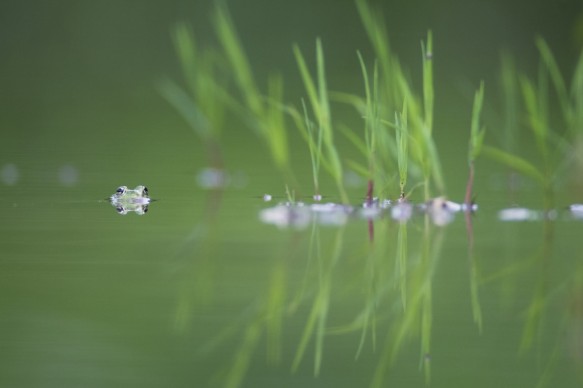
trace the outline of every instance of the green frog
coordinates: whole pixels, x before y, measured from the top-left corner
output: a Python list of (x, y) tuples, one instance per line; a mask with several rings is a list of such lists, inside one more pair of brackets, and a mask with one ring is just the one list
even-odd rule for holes
[(149, 203), (151, 202), (147, 187), (140, 184), (133, 189), (129, 189), (125, 186), (118, 187), (115, 193), (109, 197), (110, 202), (116, 209), (118, 213), (124, 215), (130, 212), (134, 212), (139, 215), (143, 215), (147, 212)]

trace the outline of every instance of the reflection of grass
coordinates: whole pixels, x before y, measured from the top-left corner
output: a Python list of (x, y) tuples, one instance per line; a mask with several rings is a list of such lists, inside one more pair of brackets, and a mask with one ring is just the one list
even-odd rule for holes
[[(292, 366), (292, 370), (296, 371), (303, 358), (309, 342), (313, 336), (315, 342), (314, 361), (314, 374), (318, 376), (322, 363), (324, 339), (326, 332), (326, 323), (328, 315), (330, 300), (330, 292), (332, 284), (332, 276), (333, 270), (342, 253), (343, 237), (343, 229), (338, 229), (334, 243), (329, 252), (317, 252), (316, 260), (320, 263), (318, 277), (318, 284), (316, 294), (296, 352)], [(314, 243), (319, 244), (319, 236)]]
[(408, 252), (407, 247), (408, 243), (407, 238), (407, 222), (400, 222), (398, 229), (397, 252), (397, 259), (396, 261), (398, 270), (395, 272), (398, 276), (398, 283), (401, 294), (401, 298), (403, 306), (403, 309), (406, 309), (407, 295), (407, 282)]

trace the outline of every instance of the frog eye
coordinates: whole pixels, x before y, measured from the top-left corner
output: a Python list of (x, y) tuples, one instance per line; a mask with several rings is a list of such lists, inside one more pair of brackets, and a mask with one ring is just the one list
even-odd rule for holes
[(126, 209), (122, 206), (118, 206), (117, 208), (116, 206), (116, 211), (120, 214), (125, 215), (127, 213)]
[(127, 189), (126, 186), (121, 186), (116, 189), (116, 194), (120, 195), (125, 193), (126, 189)]
[(142, 191), (142, 195), (144, 196), (148, 196), (148, 191), (147, 187), (144, 186), (143, 190)]

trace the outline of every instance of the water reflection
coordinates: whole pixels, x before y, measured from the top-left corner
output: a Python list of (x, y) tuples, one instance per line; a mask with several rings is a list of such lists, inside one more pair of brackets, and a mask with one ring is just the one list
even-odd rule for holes
[[(355, 358), (360, 358), (370, 351), (380, 354), (374, 364), (371, 386), (381, 387), (386, 385), (391, 366), (408, 345), (411, 338), (417, 338), (421, 342), (420, 363), (427, 382), (431, 381), (433, 294), (433, 277), (440, 259), (446, 229), (438, 227), (451, 222), (453, 215), (466, 208), (440, 198), (416, 206), (408, 202), (372, 201), (359, 206), (328, 204), (283, 203), (263, 210), (259, 214), (262, 221), (283, 228), (308, 231), (310, 240), (305, 253), (307, 266), (300, 290), (289, 290), (294, 295), (288, 305), (280, 305), (279, 310), (296, 314), (306, 310), (299, 307), (307, 304), (306, 317), (298, 317), (304, 323), (294, 355), (292, 366), (294, 372), (311, 359), (313, 374), (319, 375), (325, 363), (325, 343), (333, 336), (358, 334), (359, 339), (355, 346)], [(349, 322), (339, 322), (330, 316), (336, 302), (335, 293), (341, 291), (333, 285), (338, 281), (351, 283), (362, 294), (361, 307), (351, 312)], [(376, 220), (376, 235), (381, 236), (355, 252), (346, 245), (347, 220)], [(383, 221), (392, 214), (408, 213), (425, 220), (422, 228), (409, 229), (408, 217), (393, 217), (399, 222), (396, 236), (393, 223)], [(362, 263), (351, 276), (344, 274), (336, 267), (344, 267), (352, 256)], [(321, 229), (326, 225), (339, 226), (335, 230)]]
[(10, 186), (15, 185), (19, 181), (20, 177), (20, 172), (18, 168), (15, 164), (11, 163), (6, 163), (0, 171), (0, 180), (6, 185)]
[(76, 185), (79, 179), (79, 173), (77, 167), (69, 164), (65, 164), (58, 168), (58, 181), (64, 186), (70, 187)]
[(230, 187), (241, 188), (247, 185), (247, 176), (241, 171), (230, 173), (222, 168), (206, 167), (199, 171), (196, 176), (196, 181), (199, 187), (210, 190), (215, 190), (224, 189)]
[[(476, 235), (472, 213), (478, 209), (475, 205), (468, 207), (439, 197), (421, 204), (376, 201), (358, 206), (342, 206), (334, 204), (283, 203), (260, 211), (260, 219), (265, 223), (309, 233), (310, 241), (305, 254), (309, 265), (301, 290), (288, 306), (282, 305), (280, 309), (296, 313), (302, 303), (310, 305), (304, 318), (305, 322), (295, 354), (292, 370), (296, 370), (308, 359), (312, 360), (314, 374), (318, 375), (325, 364), (325, 343), (334, 336), (360, 333), (355, 345), (356, 359), (361, 358), (368, 348), (378, 356), (370, 383), (372, 387), (384, 387), (390, 379), (392, 367), (413, 341), (420, 343), (419, 362), (427, 383), (432, 380), (433, 335), (435, 273), (440, 265), (448, 228), (442, 227), (451, 223), (457, 213), (464, 213), (467, 236), (467, 291), (465, 299), (470, 307), (468, 313), (475, 325), (477, 336), (493, 328), (487, 325), (500, 313), (484, 304), (484, 299), (491, 302), (493, 287), (505, 290), (507, 281), (514, 283), (520, 278), (528, 276), (526, 300), (508, 295), (504, 303), (519, 304), (521, 335), (514, 339), (514, 349), (524, 355), (538, 352), (542, 370), (534, 377), (540, 386), (545, 386), (555, 379), (562, 358), (570, 357), (575, 365), (583, 364), (581, 332), (577, 327), (581, 320), (581, 268), (577, 267), (574, 275), (558, 280), (551, 277), (558, 260), (555, 253), (556, 227), (559, 220), (557, 210), (538, 211), (522, 208), (502, 209), (498, 214), (499, 221), (539, 221), (541, 239), (528, 250), (513, 252), (509, 262), (497, 261), (494, 266), (486, 261), (483, 236)], [(353, 319), (343, 323), (336, 322), (329, 316), (335, 302), (334, 282), (349, 282), (362, 290), (362, 308), (353, 311)], [(356, 253), (346, 246), (346, 229), (355, 224), (351, 220), (375, 220), (376, 235), (382, 235)], [(338, 269), (355, 254), (361, 264), (351, 278)], [(580, 219), (582, 206), (576, 204), (568, 207), (565, 212), (572, 219)], [(336, 236), (324, 242), (324, 225), (337, 225), (336, 231), (328, 231)], [(322, 213), (338, 218), (338, 222), (321, 222)], [(409, 223), (411, 219), (423, 220), (422, 225)], [(568, 304), (561, 309), (561, 299), (566, 296)], [(514, 236), (511, 246), (519, 244), (518, 236)], [(398, 221), (397, 230), (388, 219)], [(562, 318), (554, 319), (558, 307)], [(311, 356), (308, 350), (309, 343), (313, 346)]]

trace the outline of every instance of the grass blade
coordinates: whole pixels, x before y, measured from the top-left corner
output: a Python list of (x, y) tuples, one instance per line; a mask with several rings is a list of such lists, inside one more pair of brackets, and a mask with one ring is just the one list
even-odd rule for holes
[(200, 110), (188, 94), (173, 82), (169, 80), (166, 80), (159, 83), (158, 88), (162, 96), (176, 109), (189, 125), (192, 130), (200, 137), (203, 139), (207, 139), (211, 137), (211, 132), (208, 120)]
[(547, 182), (544, 175), (540, 173), (538, 168), (524, 159), (494, 147), (483, 145), (482, 151), (485, 155), (494, 160), (511, 168), (520, 173), (533, 179), (543, 185)]

